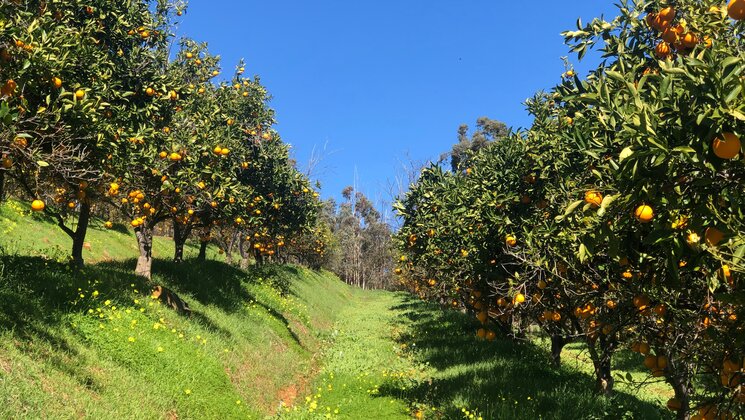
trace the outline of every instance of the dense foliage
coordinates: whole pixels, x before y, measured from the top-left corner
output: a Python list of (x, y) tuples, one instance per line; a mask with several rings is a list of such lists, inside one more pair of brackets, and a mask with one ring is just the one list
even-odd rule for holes
[(244, 77), (245, 63), (239, 62), (229, 80), (213, 81), (221, 74), (220, 61), (203, 45), (188, 39), (180, 40), (178, 52), (169, 54), (176, 20), (185, 12), (185, 3), (166, 0), (23, 1), (0, 0), (0, 123), (2, 127), (0, 138), (0, 197), (8, 187), (16, 187), (14, 192), (32, 199), (32, 209), (52, 215), (73, 240), (72, 259), (79, 266), (83, 264), (82, 250), (91, 215), (106, 215), (110, 229), (120, 219), (135, 229), (140, 251), (136, 273), (150, 277), (153, 229), (167, 220), (172, 222), (176, 248), (175, 261), (182, 260), (183, 244), (196, 227), (205, 244), (212, 239), (222, 244), (238, 244), (242, 255), (259, 261), (279, 255), (289, 233), (312, 232), (320, 205), (307, 177), (298, 171), (278, 133), (273, 130), (274, 112), (268, 105), (269, 95), (257, 77)]
[(745, 413), (745, 392), (742, 388), (745, 302), (741, 281), (745, 267), (744, 160), (739, 136), (745, 133), (745, 66), (742, 37), (745, 2), (733, 0), (727, 5), (707, 0), (650, 1), (634, 0), (620, 3), (618, 16), (609, 22), (598, 18), (563, 34), (572, 51), (581, 59), (589, 49), (600, 48), (602, 63), (584, 79), (568, 68), (559, 84), (547, 93), (539, 93), (526, 104), (535, 121), (531, 127), (481, 146), (449, 171), (437, 164), (423, 169), (418, 180), (395, 206), (404, 222), (395, 239), (402, 255), (397, 270), (404, 285), (424, 298), (472, 311), (485, 326), (476, 333), (491, 341), (500, 333), (521, 337), (530, 325), (537, 325), (551, 337), (554, 362), (558, 363), (561, 348), (570, 341), (585, 340), (594, 365), (599, 392), (611, 393), (615, 378), (611, 371), (612, 354), (624, 345), (639, 353), (651, 376), (666, 380), (676, 393), (667, 405), (682, 418), (728, 418)]

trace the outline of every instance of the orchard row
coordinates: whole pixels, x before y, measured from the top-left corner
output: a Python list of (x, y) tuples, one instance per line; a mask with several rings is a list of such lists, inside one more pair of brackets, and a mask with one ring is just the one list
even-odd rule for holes
[[(108, 215), (104, 227), (114, 228), (114, 217), (134, 228), (140, 251), (136, 273), (150, 277), (153, 228), (172, 220), (177, 260), (182, 259), (184, 242), (196, 228), (204, 245), (216, 234), (225, 242), (240, 241), (240, 250), (258, 259), (271, 257), (294, 242), (286, 239), (290, 233), (312, 232), (319, 206), (318, 195), (289, 156), (289, 148), (272, 128), (275, 113), (267, 106), (268, 94), (257, 77), (245, 77), (245, 63), (239, 62), (224, 81), (215, 81), (223, 72), (219, 58), (208, 51), (205, 45), (186, 39), (178, 40), (176, 53), (171, 52), (175, 22), (185, 11), (183, 2), (137, 0), (121, 1), (108, 0), (40, 1), (0, 1), (0, 119), (2, 123), (0, 185), (32, 199), (31, 208), (55, 218), (73, 242), (72, 257), (77, 266), (83, 264), (82, 250), (91, 215)], [(323, 242), (311, 241), (311, 253), (323, 253)]]
[(743, 40), (745, 1), (676, 0), (660, 1), (622, 0), (618, 17), (610, 21), (598, 19), (563, 34), (572, 51), (582, 58), (589, 49), (598, 48), (603, 56), (600, 65), (584, 79), (568, 68), (560, 83), (549, 92), (536, 94), (526, 105), (534, 120), (531, 127), (494, 141), (462, 160), (453, 172), (431, 164), (395, 206), (404, 220), (396, 239), (401, 255), (397, 272), (403, 285), (423, 298), (472, 312), (483, 326), (476, 333), (488, 341), (500, 336), (522, 336), (535, 324), (550, 338), (553, 362), (558, 364), (562, 348), (569, 342), (584, 341), (593, 363), (598, 391), (610, 394), (616, 379), (610, 365), (615, 352), (626, 347), (638, 353), (652, 380), (667, 381), (676, 393), (667, 406), (681, 418), (733, 418), (745, 414), (745, 390), (742, 386), (745, 351), (745, 259), (745, 163), (739, 136), (745, 134), (745, 44)]

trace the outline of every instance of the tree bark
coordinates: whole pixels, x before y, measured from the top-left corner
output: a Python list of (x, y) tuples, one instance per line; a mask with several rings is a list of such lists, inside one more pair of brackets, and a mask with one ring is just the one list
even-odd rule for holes
[(245, 236), (241, 235), (238, 246), (238, 250), (241, 257), (240, 266), (241, 269), (247, 269), (249, 264), (249, 255), (246, 249), (246, 244), (251, 245), (245, 238)]
[(209, 243), (208, 241), (201, 241), (200, 244), (200, 248), (197, 260), (201, 261), (205, 261), (206, 259), (206, 250)]
[(0, 170), (0, 203), (4, 201), (5, 201), (5, 172), (4, 170)]
[(551, 362), (553, 366), (557, 368), (560, 367), (561, 361), (561, 353), (565, 345), (567, 344), (567, 340), (563, 336), (559, 335), (551, 335)]
[(174, 217), (173, 222), (173, 238), (175, 247), (174, 254), (174, 262), (182, 262), (185, 243), (188, 238), (190, 234), (192, 229), (191, 225), (181, 225)]
[(151, 279), (152, 260), (152, 240), (153, 234), (152, 227), (144, 225), (142, 225), (135, 228), (135, 232), (139, 247), (140, 254), (138, 258), (135, 270), (135, 274)]
[[(593, 363), (596, 381), (596, 391), (600, 394), (606, 396), (613, 395), (614, 379), (612, 376), (611, 366), (612, 356), (614, 349), (614, 343), (608, 340), (604, 336), (600, 336), (597, 340), (591, 340), (589, 336), (587, 341), (589, 352)], [(594, 341), (598, 342), (600, 349), (596, 349)]]
[(676, 376), (668, 376), (668, 382), (672, 387), (675, 393), (675, 397), (680, 403), (680, 410), (677, 410), (676, 419), (681, 420), (688, 420), (690, 417), (690, 385), (687, 380), (687, 375), (682, 375)]
[(84, 267), (83, 250), (88, 226), (89, 226), (91, 210), (90, 204), (87, 200), (83, 200), (80, 205), (80, 210), (76, 229), (71, 236), (73, 240), (72, 253), (72, 262), (75, 267), (80, 268)]

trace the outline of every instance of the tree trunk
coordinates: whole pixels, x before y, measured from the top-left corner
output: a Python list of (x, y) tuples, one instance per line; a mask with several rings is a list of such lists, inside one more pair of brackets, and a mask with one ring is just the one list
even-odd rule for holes
[(681, 420), (688, 420), (690, 417), (690, 387), (688, 382), (686, 379), (687, 375), (682, 375), (678, 376), (671, 376), (667, 378), (674, 391), (675, 397), (680, 402), (680, 410), (677, 410), (676, 419)]
[(241, 269), (247, 269), (249, 264), (249, 255), (246, 249), (246, 245), (251, 243), (245, 240), (245, 236), (241, 235), (238, 246), (238, 250), (241, 257), (240, 266)]
[(0, 170), (0, 203), (4, 201), (5, 199), (5, 172), (4, 170)]
[(197, 260), (201, 261), (205, 261), (206, 259), (206, 250), (208, 245), (208, 241), (201, 241), (200, 244), (200, 248)]
[(559, 335), (551, 335), (551, 362), (553, 366), (557, 368), (560, 367), (561, 361), (561, 353), (568, 340), (566, 340), (563, 336)]
[(191, 225), (181, 225), (174, 217), (173, 224), (173, 238), (175, 247), (174, 256), (174, 262), (182, 262), (185, 243), (190, 234), (192, 229)]
[(80, 211), (76, 229), (72, 235), (73, 242), (72, 251), (72, 262), (75, 267), (80, 268), (84, 267), (83, 251), (88, 225), (89, 227), (91, 208), (87, 200), (82, 200), (80, 207)]
[(152, 227), (144, 225), (136, 227), (135, 232), (139, 247), (140, 254), (138, 258), (136, 267), (135, 274), (151, 279), (152, 258), (152, 240), (153, 234)]

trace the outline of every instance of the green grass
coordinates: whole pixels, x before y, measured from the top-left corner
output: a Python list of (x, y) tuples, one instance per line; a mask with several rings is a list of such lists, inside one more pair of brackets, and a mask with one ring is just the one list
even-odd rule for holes
[[(66, 259), (69, 255), (72, 242), (70, 238), (62, 232), (51, 217), (31, 211), (28, 203), (10, 200), (0, 204), (0, 249), (8, 254), (35, 255), (61, 259)], [(112, 229), (107, 229), (103, 226), (104, 220), (94, 218), (91, 222), (86, 239), (90, 246), (83, 249), (83, 256), (86, 262), (91, 263), (132, 258), (138, 256), (138, 246), (132, 230), (122, 225), (117, 225)], [(174, 251), (173, 241), (169, 238), (155, 236), (153, 246), (153, 257), (164, 259), (172, 258)], [(198, 242), (187, 242), (184, 252), (184, 258), (195, 257), (198, 253)], [(224, 260), (224, 256), (219, 254), (213, 246), (208, 251), (208, 258), (215, 260)]]
[[(427, 419), (480, 418), (568, 419), (583, 418), (670, 418), (660, 405), (671, 395), (668, 386), (656, 382), (637, 389), (619, 382), (614, 398), (594, 396), (591, 364), (582, 345), (572, 343), (564, 350), (562, 368), (550, 367), (545, 340), (521, 343), (500, 339), (490, 343), (475, 338), (475, 321), (460, 312), (440, 308), (401, 293), (363, 291), (348, 287), (331, 274), (290, 266), (269, 266), (243, 271), (217, 260), (213, 249), (207, 262), (168, 262), (172, 248), (169, 238), (157, 238), (152, 281), (131, 275), (137, 253), (133, 235), (124, 228), (114, 231), (94, 227), (89, 236), (88, 267), (74, 272), (65, 261), (69, 240), (51, 221), (30, 212), (24, 205), (12, 202), (0, 205), (0, 279), (0, 418), (288, 418), (407, 419), (418, 413)], [(193, 313), (187, 318), (148, 296), (154, 285), (166, 285), (190, 304)], [(621, 351), (615, 359), (616, 372), (641, 380), (646, 374), (637, 355)], [(197, 254), (192, 245), (186, 256)]]
[[(286, 395), (306, 393), (308, 379), (317, 368), (316, 357), (327, 329), (335, 322), (336, 309), (344, 305), (351, 290), (332, 275), (289, 266), (270, 266), (244, 271), (217, 261), (174, 263), (156, 259), (151, 282), (131, 274), (137, 252), (131, 233), (92, 229), (89, 239), (93, 245), (87, 261), (100, 261), (78, 272), (70, 269), (64, 258), (68, 238), (51, 222), (36, 215), (29, 217), (24, 207), (12, 202), (0, 206), (0, 227), (4, 232), (0, 244), (5, 251), (0, 257), (0, 418), (82, 417), (103, 418), (262, 418), (274, 412), (280, 399)], [(192, 316), (182, 316), (149, 296), (153, 285), (163, 285), (173, 290), (191, 306)], [(171, 249), (168, 238), (158, 238), (156, 252), (167, 257)], [(107, 244), (97, 251), (95, 243)]]

